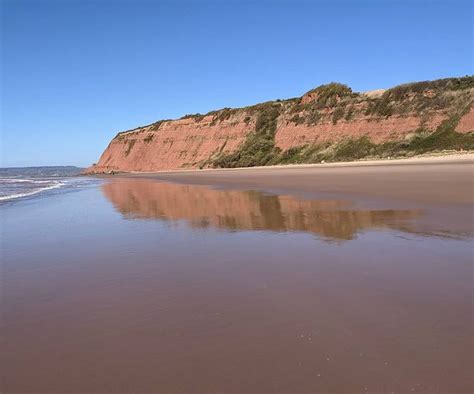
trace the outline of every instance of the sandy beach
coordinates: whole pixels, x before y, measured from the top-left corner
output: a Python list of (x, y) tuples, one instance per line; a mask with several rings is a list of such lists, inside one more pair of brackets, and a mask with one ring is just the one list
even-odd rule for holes
[(235, 170), (189, 171), (152, 174), (126, 174), (96, 178), (84, 188), (60, 189), (0, 206), (4, 228), (2, 264), (2, 393), (35, 392), (55, 393), (74, 392), (258, 393), (437, 392), (472, 393), (472, 352), (473, 170), (472, 155), (457, 159), (438, 158), (407, 162), (371, 163)]
[(122, 174), (122, 176), (147, 177), (167, 181), (192, 184), (211, 185), (263, 190), (274, 190), (293, 193), (303, 192), (310, 193), (342, 193), (392, 199), (405, 199), (430, 202), (447, 202), (467, 204), (474, 204), (474, 153), (423, 157), (407, 159), (360, 161), (356, 162), (264, 167), (236, 169), (217, 169), (161, 172), (157, 173), (136, 173)]

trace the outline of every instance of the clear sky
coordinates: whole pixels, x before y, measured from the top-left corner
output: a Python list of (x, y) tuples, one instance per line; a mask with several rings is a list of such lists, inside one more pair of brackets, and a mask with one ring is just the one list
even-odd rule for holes
[(418, 1), (217, 1), (41, 1), (1, 0), (1, 166), (56, 165), (73, 165), (86, 166), (96, 161), (112, 137), (118, 132), (161, 119), (226, 107), (242, 106), (271, 99), (295, 97), (320, 84), (335, 81), (346, 83), (357, 91), (388, 87), (405, 82), (473, 74), (473, 4), (472, 0)]

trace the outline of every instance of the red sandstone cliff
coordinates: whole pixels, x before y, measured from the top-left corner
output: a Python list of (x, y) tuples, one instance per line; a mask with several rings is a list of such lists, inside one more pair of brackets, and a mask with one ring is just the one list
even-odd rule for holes
[[(391, 151), (398, 147), (415, 153), (415, 144), (409, 145), (416, 135), (416, 148), (420, 145), (420, 136), (435, 135), (423, 145), (425, 151), (443, 148), (472, 149), (473, 138), (460, 138), (457, 134), (470, 135), (474, 130), (474, 77), (466, 77), (403, 85), (385, 91), (365, 94), (353, 93), (346, 85), (336, 84), (324, 85), (296, 99), (270, 102), (244, 108), (214, 111), (206, 115), (190, 115), (177, 120), (160, 121), (150, 125), (120, 133), (112, 140), (96, 164), (88, 169), (86, 173), (108, 173), (118, 171), (154, 171), (185, 168), (197, 168), (218, 166), (233, 166), (271, 164), (282, 162), (292, 148), (318, 147), (335, 155), (338, 143), (355, 141), (365, 136), (370, 143), (371, 152), (379, 152), (378, 146), (386, 146), (389, 142)], [(433, 143), (437, 129), (440, 136), (448, 129), (457, 138), (441, 138)], [(313, 161), (324, 156), (319, 154), (311, 156), (301, 156), (300, 160)], [(260, 144), (265, 152), (253, 161), (252, 155), (257, 155)], [(257, 152), (250, 152), (253, 146)]]

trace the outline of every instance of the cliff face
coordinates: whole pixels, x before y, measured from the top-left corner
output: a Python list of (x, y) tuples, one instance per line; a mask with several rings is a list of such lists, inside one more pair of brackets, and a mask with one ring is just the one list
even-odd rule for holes
[(153, 124), (117, 134), (103, 153), (98, 163), (88, 169), (87, 173), (107, 173), (119, 171), (153, 171), (186, 168), (221, 167), (239, 167), (291, 163), (348, 160), (371, 156), (404, 156), (445, 149), (474, 149), (474, 77), (464, 77), (402, 85), (391, 89), (364, 94), (354, 93), (345, 85), (334, 83), (321, 86), (296, 99), (280, 100), (237, 109), (224, 109), (203, 115), (189, 115), (177, 120), (160, 121)]
[(195, 167), (201, 162), (217, 151), (226, 152), (234, 150), (243, 141), (250, 130), (247, 124), (237, 117), (215, 124), (211, 126), (213, 116), (205, 116), (199, 123), (192, 117), (182, 119), (162, 122), (158, 124), (146, 126), (130, 131), (118, 134), (111, 142), (101, 157), (94, 169), (98, 171), (108, 171), (112, 170), (125, 171), (148, 171), (172, 169), (187, 167)]

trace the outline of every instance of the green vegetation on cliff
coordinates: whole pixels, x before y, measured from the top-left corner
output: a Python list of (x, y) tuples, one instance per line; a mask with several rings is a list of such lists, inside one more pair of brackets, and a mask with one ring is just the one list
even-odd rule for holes
[[(212, 163), (214, 167), (226, 168), (243, 167), (272, 164), (295, 164), (329, 162), (349, 161), (367, 158), (384, 158), (409, 157), (421, 154), (446, 150), (474, 150), (474, 133), (462, 134), (454, 131), (459, 120), (459, 116), (454, 116), (444, 121), (433, 133), (422, 129), (417, 130), (411, 138), (401, 141), (392, 141), (379, 144), (372, 143), (368, 136), (364, 136), (357, 139), (348, 138), (333, 144), (328, 143), (319, 145), (311, 144), (291, 148), (283, 152), (268, 142), (265, 147), (266, 152), (271, 152), (263, 161), (253, 160), (251, 156), (246, 161), (232, 160), (240, 157), (241, 150), (220, 157)], [(248, 139), (244, 145), (246, 149), (246, 155), (251, 155), (252, 150), (247, 147)], [(257, 149), (255, 157), (262, 157)]]
[(277, 103), (268, 103), (255, 110), (258, 112), (255, 124), (255, 131), (249, 134), (247, 138), (237, 151), (227, 154), (222, 154), (213, 161), (213, 166), (230, 168), (241, 167), (261, 166), (269, 164), (279, 152), (274, 143), (275, 133), (277, 125), (277, 119), (280, 113), (281, 108), (281, 104)]
[(366, 158), (394, 158), (409, 157), (430, 152), (434, 152), (446, 150), (474, 150), (474, 133), (463, 134), (454, 131), (459, 119), (459, 116), (453, 116), (445, 121), (433, 132), (429, 132), (422, 129), (416, 131), (413, 137), (406, 140), (400, 141), (392, 141), (379, 144), (372, 143), (368, 137), (364, 136), (357, 139), (346, 139), (336, 144), (308, 145), (292, 148), (282, 153), (274, 163), (281, 164), (318, 163), (323, 161), (328, 162), (348, 161)]
[[(400, 85), (386, 91), (379, 98), (371, 98), (355, 93), (346, 85), (335, 83), (323, 85), (306, 93), (307, 100), (300, 99), (272, 102), (243, 109), (256, 117), (255, 128), (235, 152), (221, 153), (201, 165), (224, 168), (247, 167), (279, 164), (308, 163), (355, 160), (365, 158), (404, 157), (445, 150), (474, 150), (474, 133), (461, 134), (454, 131), (460, 119), (473, 105), (472, 89), (474, 88), (474, 76), (462, 77)], [(391, 141), (379, 144), (373, 143), (367, 135), (356, 139), (347, 138), (336, 143), (303, 145), (284, 151), (275, 146), (275, 133), (279, 116), (284, 113), (292, 114), (289, 120), (297, 125), (304, 124), (312, 126), (329, 116), (334, 125), (341, 119), (348, 121), (356, 115), (378, 117), (402, 116), (410, 111), (421, 117), (428, 111), (439, 111), (450, 108), (447, 119), (434, 131), (427, 130), (422, 126), (409, 137), (401, 141)], [(227, 108), (225, 115), (230, 116)]]

